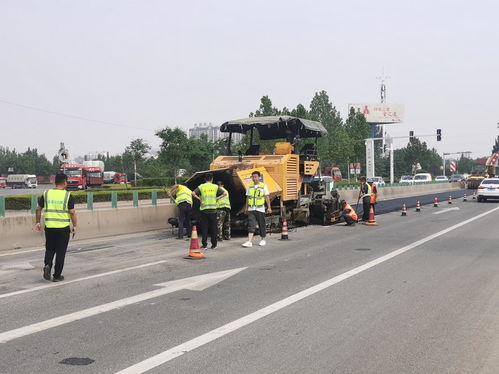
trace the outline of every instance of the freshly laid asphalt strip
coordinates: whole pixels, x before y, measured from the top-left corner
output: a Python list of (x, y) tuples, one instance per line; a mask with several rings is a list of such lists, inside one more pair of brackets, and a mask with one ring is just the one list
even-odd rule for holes
[[(439, 207), (452, 207), (452, 205), (448, 203), (448, 197), (452, 195), (452, 199), (462, 201), (464, 194), (466, 193), (468, 201), (472, 201), (472, 196), (476, 189), (462, 189), (448, 192), (428, 194), (423, 195), (378, 201), (376, 205), (376, 215), (388, 213), (396, 211), (401, 211), (403, 203), (405, 203), (407, 208), (415, 208), (418, 200), (419, 200), (421, 205), (433, 204), (434, 198), (438, 197)], [(383, 190), (381, 187), (378, 192), (378, 196), (382, 197)], [(362, 203), (359, 203), (359, 211), (362, 212)], [(341, 191), (340, 196), (341, 198)]]

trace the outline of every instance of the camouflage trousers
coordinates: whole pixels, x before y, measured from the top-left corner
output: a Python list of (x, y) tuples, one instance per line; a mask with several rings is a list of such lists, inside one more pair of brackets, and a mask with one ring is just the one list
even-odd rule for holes
[(218, 209), (217, 212), (217, 222), (218, 228), (217, 232), (218, 236), (218, 240), (230, 240), (231, 236), (230, 214), (230, 210), (228, 209)]

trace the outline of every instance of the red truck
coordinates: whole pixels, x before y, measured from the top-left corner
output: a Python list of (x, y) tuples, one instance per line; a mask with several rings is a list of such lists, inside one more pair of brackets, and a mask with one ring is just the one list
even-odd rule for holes
[(0, 177), (0, 188), (6, 188), (7, 184), (6, 183), (6, 179), (2, 177)]
[(100, 167), (86, 167), (82, 164), (63, 164), (61, 167), (61, 171), (68, 176), (67, 187), (68, 190), (84, 190), (90, 187), (95, 187), (102, 186), (103, 182), (103, 173)]
[(341, 170), (337, 167), (326, 167), (323, 172), (323, 176), (328, 176), (332, 177), (334, 181), (338, 181), (338, 182), (343, 180), (342, 177)]
[(114, 184), (127, 184), (128, 182), (127, 178), (127, 174), (125, 173), (115, 173), (114, 176)]

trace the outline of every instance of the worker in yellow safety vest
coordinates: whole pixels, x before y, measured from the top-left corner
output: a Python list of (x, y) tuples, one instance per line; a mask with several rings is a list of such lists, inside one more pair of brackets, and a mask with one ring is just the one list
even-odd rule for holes
[(205, 183), (201, 184), (192, 192), (192, 196), (196, 199), (200, 201), (200, 220), (202, 236), (202, 249), (207, 249), (207, 245), (208, 233), (211, 240), (211, 249), (217, 249), (217, 202), (227, 194), (217, 185), (213, 183), (213, 174), (208, 172), (205, 176)]
[(218, 184), (223, 191), (225, 195), (218, 200), (217, 205), (217, 220), (218, 226), (217, 230), (218, 236), (218, 241), (230, 240), (231, 236), (231, 231), (230, 222), (231, 208), (229, 192), (225, 189), (223, 181), (219, 181)]
[(178, 232), (177, 239), (183, 239), (184, 233), (189, 239), (191, 236), (191, 232), (192, 228), (191, 224), (192, 198), (192, 191), (187, 187), (181, 184), (177, 184), (172, 187), (171, 192), (175, 202), (178, 208)]
[(361, 176), (360, 181), (359, 200), (362, 199), (363, 207), (363, 211), (362, 220), (366, 222), (368, 221), (371, 201), (372, 188), (371, 187), (367, 182), (366, 178)]
[[(55, 255), (55, 266), (52, 280), (55, 282), (64, 280), (62, 273), (63, 268), (71, 231), (75, 236), (77, 224), (77, 218), (74, 206), (74, 199), (66, 189), (67, 183), (67, 175), (60, 173), (55, 176), (55, 188), (46, 191), (38, 198), (38, 206), (36, 210), (36, 218), (35, 231), (41, 232), (41, 220), (42, 210), (44, 210), (45, 254), (43, 273), (44, 279), (50, 280), (53, 261)], [(69, 229), (72, 222), (72, 230)]]
[[(244, 247), (252, 247), (252, 240), (258, 224), (261, 239), (259, 243), (260, 246), (266, 246), (266, 230), (265, 215), (266, 213), (271, 214), (272, 212), (268, 188), (266, 184), (260, 181), (261, 175), (260, 171), (254, 170), (251, 176), (252, 180), (246, 191), (247, 199), (244, 211), (248, 216), (248, 240), (241, 245)], [(267, 206), (267, 210), (265, 209), (265, 205)]]

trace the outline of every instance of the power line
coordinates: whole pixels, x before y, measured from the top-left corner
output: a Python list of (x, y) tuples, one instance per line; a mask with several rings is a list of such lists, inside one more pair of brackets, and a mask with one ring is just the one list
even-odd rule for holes
[(156, 131), (151, 129), (127, 125), (120, 124), (112, 122), (94, 119), (76, 115), (53, 111), (41, 108), (28, 105), (22, 104), (0, 99), (0, 103), (6, 104), (17, 107), (55, 115), (68, 118), (97, 123), (117, 127), (134, 129), (152, 131)]

